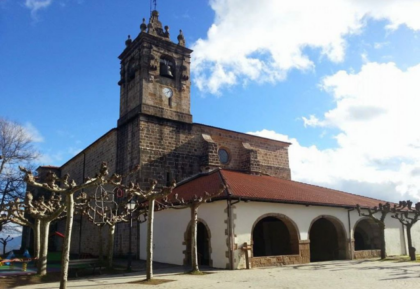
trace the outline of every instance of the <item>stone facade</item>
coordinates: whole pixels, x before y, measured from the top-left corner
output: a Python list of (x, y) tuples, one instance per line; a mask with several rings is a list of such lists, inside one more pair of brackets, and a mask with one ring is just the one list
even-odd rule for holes
[[(103, 161), (107, 162), (110, 175), (115, 172), (116, 164), (117, 132), (114, 128), (107, 133), (92, 144), (61, 167), (61, 174), (63, 175), (69, 173), (71, 179), (74, 179), (77, 183), (81, 183), (87, 177), (93, 177), (98, 172), (100, 165)], [(71, 253), (76, 254), (84, 254), (99, 255), (99, 235), (101, 232), (98, 227), (84, 217), (75, 214), (71, 244)], [(65, 230), (65, 222), (63, 221), (58, 223), (57, 231), (64, 232)], [(106, 227), (102, 230), (103, 240), (107, 240), (106, 233)], [(94, 188), (86, 192), (94, 195)]]

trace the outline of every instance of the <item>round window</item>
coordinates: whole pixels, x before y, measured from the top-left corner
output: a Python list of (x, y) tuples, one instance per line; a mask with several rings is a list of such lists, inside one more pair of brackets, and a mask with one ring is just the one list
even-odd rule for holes
[(228, 152), (224, 149), (219, 149), (218, 153), (219, 159), (222, 164), (227, 164), (229, 161), (229, 156)]

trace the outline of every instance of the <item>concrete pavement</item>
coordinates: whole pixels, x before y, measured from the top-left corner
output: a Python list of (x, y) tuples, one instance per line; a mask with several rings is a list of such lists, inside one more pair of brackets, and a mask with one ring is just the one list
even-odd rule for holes
[[(155, 279), (173, 280), (156, 286), (163, 289), (196, 288), (204, 289), (221, 288), (232, 289), (255, 288), (300, 288), (320, 289), (325, 288), (340, 288), (399, 289), (420, 289), (420, 263), (388, 261), (364, 260), (350, 261), (346, 260), (314, 263), (302, 265), (293, 265), (281, 267), (274, 267), (262, 269), (240, 270), (233, 271), (221, 270), (210, 271), (208, 275), (196, 276), (184, 274), (185, 268), (178, 266), (165, 266), (155, 269)], [(70, 280), (67, 288), (109, 288), (113, 287), (117, 289), (146, 287), (150, 285), (132, 283), (146, 278), (143, 271), (122, 275), (103, 275)], [(18, 287), (24, 289), (58, 288), (58, 282)]]

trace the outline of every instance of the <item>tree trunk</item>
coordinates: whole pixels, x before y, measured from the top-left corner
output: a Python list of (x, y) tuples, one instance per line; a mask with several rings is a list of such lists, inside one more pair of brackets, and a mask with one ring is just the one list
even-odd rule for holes
[(47, 263), (48, 245), (49, 231), (50, 225), (50, 221), (48, 221), (40, 220), (40, 233), (39, 237), (40, 241), (40, 247), (39, 258), (37, 264), (37, 274), (41, 276), (43, 276), (47, 275)]
[(385, 259), (386, 257), (386, 250), (385, 233), (385, 224), (383, 223), (379, 223), (380, 231), (380, 239), (381, 259)]
[(99, 231), (99, 259), (102, 264), (103, 261), (103, 241), (102, 230), (103, 226), (102, 224), (98, 227)]
[(407, 237), (409, 253), (410, 259), (411, 261), (415, 261), (416, 260), (415, 251), (412, 246), (411, 228), (413, 226), (409, 225), (408, 225), (406, 226), (407, 230)]
[(151, 280), (153, 277), (153, 231), (154, 211), (154, 207), (155, 201), (152, 197), (152, 199), (149, 199), (148, 220), (148, 226), (147, 247), (147, 255), (146, 274), (146, 280)]
[(108, 240), (107, 256), (108, 260), (108, 267), (111, 268), (112, 268), (113, 264), (114, 243), (115, 233), (115, 224), (111, 225), (109, 225)]
[(191, 259), (192, 271), (199, 271), (198, 261), (197, 246), (197, 233), (198, 213), (198, 206), (194, 203), (191, 208)]
[(74, 213), (74, 201), (73, 194), (66, 194), (66, 199), (67, 215), (66, 224), (65, 237), (63, 243), (62, 259), (61, 266), (61, 272), (60, 289), (67, 289), (68, 270), (70, 250), (71, 240), (71, 236), (73, 223)]
[(37, 259), (36, 263), (40, 257), (40, 251), (41, 247), (40, 238), (40, 221), (41, 220), (37, 219), (35, 220), (35, 224), (33, 228), (34, 240), (34, 257), (37, 258)]

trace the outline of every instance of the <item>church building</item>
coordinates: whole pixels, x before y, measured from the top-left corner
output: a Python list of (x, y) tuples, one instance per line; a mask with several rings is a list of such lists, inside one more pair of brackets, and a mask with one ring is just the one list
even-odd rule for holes
[[(186, 47), (185, 39), (181, 30), (175, 42), (170, 39), (169, 28), (160, 22), (158, 12), (153, 10), (148, 24), (144, 19), (137, 37), (127, 39), (125, 48), (119, 57), (121, 66), (119, 83), (120, 89), (120, 107), (117, 125), (74, 157), (55, 170), (58, 175), (68, 174), (79, 183), (86, 177), (96, 173), (102, 161), (107, 161), (110, 173), (125, 174), (138, 164), (141, 170), (129, 179), (139, 183), (142, 188), (147, 188), (150, 179), (156, 179), (160, 185), (167, 185), (173, 178), (178, 182), (174, 192), (183, 197), (216, 192), (221, 184), (226, 186), (224, 192), (210, 202), (201, 205), (198, 211), (198, 252), (200, 264), (220, 268), (237, 269), (288, 264), (298, 264), (316, 261), (366, 258), (379, 256), (379, 227), (372, 220), (358, 215), (355, 206), (372, 207), (383, 201), (293, 181), (290, 170), (288, 150), (290, 143), (273, 140), (202, 124), (194, 123), (190, 110), (190, 94), (191, 82), (190, 67), (192, 50)], [(189, 236), (191, 213), (190, 209), (178, 210), (169, 209), (156, 212), (154, 228), (154, 261), (176, 264), (188, 264), (191, 241)], [(146, 259), (146, 245), (147, 225), (134, 223), (132, 227), (127, 224), (117, 224), (114, 251), (114, 255), (127, 256), (130, 241), (134, 252), (141, 259)], [(73, 231), (71, 249), (73, 254), (87, 254), (98, 255), (98, 229), (84, 217), (76, 216)], [(407, 248), (404, 227), (397, 221), (389, 216), (386, 220), (386, 247), (388, 255), (407, 254)], [(413, 231), (413, 240), (420, 246), (420, 229), (418, 225)], [(39, 167), (39, 174), (52, 167)], [(64, 224), (59, 223), (57, 230), (62, 232)]]

